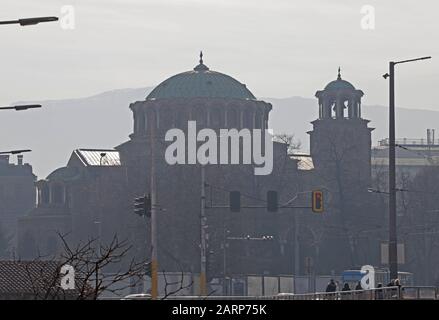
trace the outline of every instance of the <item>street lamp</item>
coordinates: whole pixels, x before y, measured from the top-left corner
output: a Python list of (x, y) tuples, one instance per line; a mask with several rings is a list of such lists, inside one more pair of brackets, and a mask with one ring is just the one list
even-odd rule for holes
[(396, 175), (395, 152), (395, 106), (394, 83), (394, 73), (395, 65), (405, 63), (428, 59), (432, 58), (430, 56), (418, 58), (394, 62), (394, 61), (389, 62), (389, 73), (383, 75), (384, 79), (389, 78), (389, 261), (390, 277), (395, 280), (398, 276), (397, 242), (396, 206)]
[(27, 152), (31, 152), (31, 150), (27, 149), (23, 150), (19, 150), (5, 151), (0, 151), (0, 155), (6, 154), (10, 154), (14, 155), (23, 153)]
[(31, 104), (29, 105), (20, 105), (14, 106), (0, 107), (0, 110), (13, 110), (20, 111), (37, 108), (41, 108), (42, 106), (39, 104)]
[(27, 26), (39, 24), (39, 23), (50, 22), (58, 21), (58, 17), (52, 16), (48, 17), (39, 17), (27, 18), (15, 20), (4, 21), (0, 21), (0, 25), (14, 24), (18, 24), (21, 26)]

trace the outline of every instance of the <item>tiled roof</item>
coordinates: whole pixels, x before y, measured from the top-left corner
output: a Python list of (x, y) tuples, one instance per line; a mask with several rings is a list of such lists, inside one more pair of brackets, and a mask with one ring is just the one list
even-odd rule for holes
[(39, 292), (48, 288), (48, 283), (58, 275), (58, 263), (55, 261), (0, 261), (0, 293), (18, 294)]
[[(31, 296), (32, 298), (39, 299), (44, 298), (46, 294), (48, 298), (62, 298), (73, 299), (79, 296), (79, 290), (77, 289), (63, 291), (60, 287), (61, 276), (60, 272), (61, 262), (57, 261), (0, 261), (0, 296), (10, 295), (14, 297), (19, 296)], [(81, 286), (84, 282), (76, 280), (76, 287)]]
[(180, 98), (228, 98), (248, 100), (256, 100), (255, 96), (248, 90), (246, 86), (235, 79), (225, 74), (209, 70), (204, 64), (197, 65), (193, 70), (177, 74), (159, 84), (145, 99)]
[(119, 152), (113, 149), (78, 149), (74, 151), (84, 163), (85, 165), (90, 166), (120, 166), (121, 164), (120, 159)]

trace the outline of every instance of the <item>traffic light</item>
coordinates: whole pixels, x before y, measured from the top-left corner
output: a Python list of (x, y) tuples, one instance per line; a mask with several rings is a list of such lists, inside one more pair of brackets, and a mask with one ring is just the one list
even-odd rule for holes
[(150, 217), (151, 213), (151, 198), (149, 194), (142, 197), (135, 198), (134, 201), (134, 213), (140, 216), (145, 216)]
[(269, 190), (271, 191), (267, 191), (267, 210), (270, 212), (277, 212), (278, 210), (278, 195), (277, 191), (275, 191)]
[(212, 280), (217, 268), (217, 262), (215, 258), (215, 252), (211, 250), (207, 253), (206, 272), (206, 276), (207, 282), (210, 282)]
[(323, 200), (323, 192), (319, 190), (314, 190), (312, 193), (312, 211), (316, 213), (321, 213), (324, 211)]
[(240, 212), (241, 206), (241, 195), (239, 191), (231, 191), (229, 195), (229, 204), (231, 212)]

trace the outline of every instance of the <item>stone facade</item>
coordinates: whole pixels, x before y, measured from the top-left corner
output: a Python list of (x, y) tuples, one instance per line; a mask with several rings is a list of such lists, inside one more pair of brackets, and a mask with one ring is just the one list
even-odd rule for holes
[(32, 166), (23, 162), (23, 156), (18, 154), (17, 163), (11, 163), (9, 155), (0, 155), (0, 233), (2, 233), (2, 238), (8, 240), (7, 247), (4, 258), (10, 258), (17, 248), (17, 220), (31, 210), (35, 205), (35, 191), (34, 184), (36, 177), (32, 171)]
[[(128, 141), (110, 150), (75, 150), (66, 167), (57, 170), (37, 184), (39, 202), (36, 209), (20, 221), (20, 242), (19, 255), (27, 258), (36, 252), (36, 244), (49, 253), (55, 253), (61, 249), (56, 239), (56, 232), (69, 233), (70, 241), (80, 241), (94, 235), (107, 242), (116, 234), (133, 242), (136, 257), (148, 257), (150, 252), (150, 220), (133, 215), (133, 198), (152, 192), (150, 186), (151, 163), (155, 163), (157, 201), (160, 209), (158, 215), (158, 253), (159, 269), (169, 271), (200, 272), (200, 216), (201, 170), (199, 165), (168, 165), (164, 159), (165, 149), (171, 143), (164, 138), (166, 131), (173, 128), (186, 129), (188, 120), (197, 121), (197, 129), (207, 128), (267, 129), (271, 105), (256, 99), (245, 86), (229, 76), (211, 71), (201, 62), (194, 70), (171, 77), (162, 83), (143, 101), (134, 102), (130, 106), (134, 121), (133, 131)], [(207, 203), (210, 208), (206, 209), (209, 240), (208, 277), (236, 274), (303, 274), (310, 272), (306, 262), (313, 258), (314, 264), (313, 272), (324, 274), (341, 271), (366, 262), (371, 264), (378, 263), (378, 255), (371, 248), (378, 248), (379, 235), (372, 234), (364, 241), (355, 236), (362, 231), (364, 217), (378, 224), (380, 217), (372, 217), (362, 204), (369, 201), (367, 187), (370, 182), (370, 129), (361, 117), (361, 92), (340, 77), (319, 94), (320, 118), (313, 123), (314, 129), (311, 133), (311, 153), (315, 166), (313, 170), (300, 170), (298, 166), (299, 158), (288, 156), (286, 144), (274, 143), (274, 171), (268, 176), (254, 176), (254, 165), (206, 165)], [(312, 214), (310, 208), (310, 191), (318, 188), (324, 190), (327, 201), (325, 214)], [(280, 208), (276, 214), (265, 209), (267, 190), (278, 191), (280, 205), (294, 199), (292, 205), (302, 208)], [(259, 206), (261, 208), (242, 208), (241, 213), (233, 213), (228, 209), (229, 191), (241, 191), (243, 207)], [(333, 151), (329, 145), (344, 151), (343, 159), (337, 162), (330, 157)], [(244, 240), (248, 236), (255, 239), (273, 235), (273, 240), (259, 241)], [(156, 147), (155, 158), (151, 160), (151, 141)], [(345, 119), (343, 109), (347, 99), (349, 112)], [(103, 160), (110, 155), (116, 160), (108, 163), (95, 159)], [(335, 120), (331, 113), (331, 105), (336, 107)], [(341, 166), (344, 173), (334, 174)]]

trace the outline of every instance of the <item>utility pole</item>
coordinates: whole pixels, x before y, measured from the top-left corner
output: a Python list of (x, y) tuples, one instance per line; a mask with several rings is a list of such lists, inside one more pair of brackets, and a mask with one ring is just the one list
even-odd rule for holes
[(228, 289), (229, 285), (227, 279), (227, 259), (228, 235), (229, 231), (225, 228), (227, 227), (225, 215), (223, 217), (223, 295), (226, 296), (228, 295)]
[(390, 278), (394, 279), (398, 278), (398, 268), (397, 245), (397, 225), (396, 218), (397, 220), (396, 207), (396, 181), (395, 140), (395, 92), (394, 87), (395, 65), (422, 60), (430, 59), (432, 57), (424, 57), (413, 59), (394, 62), (394, 61), (389, 62), (389, 73), (387, 73), (383, 76), (385, 79), (389, 78), (389, 258)]
[(389, 197), (389, 256), (390, 278), (395, 280), (398, 276), (397, 249), (396, 201), (396, 174), (395, 151), (395, 112), (394, 89), (394, 72), (395, 62), (389, 62)]
[(35, 25), (41, 23), (59, 21), (58, 17), (52, 16), (48, 16), (50, 17), (42, 17), (24, 18), (15, 20), (1, 21), (0, 20), (0, 25), (18, 24), (22, 26), (26, 26)]
[(151, 128), (150, 134), (151, 156), (150, 188), (151, 190), (151, 299), (157, 299), (158, 295), (158, 268), (157, 251), (158, 247), (157, 242), (157, 208), (156, 195), (155, 172), (155, 129), (156, 123), (152, 123)]
[[(297, 215), (293, 211), (294, 225), (294, 272), (293, 272), (295, 277), (299, 275), (300, 258), (300, 254), (299, 249), (300, 251), (299, 244), (299, 219)], [(295, 291), (296, 293), (296, 281), (294, 281)]]
[(206, 199), (205, 188), (205, 166), (201, 164), (201, 194), (200, 227), (201, 225), (200, 235), (201, 239), (200, 244), (201, 255), (200, 268), (200, 296), (207, 296), (206, 271), (207, 235), (206, 229), (207, 227), (206, 222), (205, 207), (206, 207), (205, 203)]

